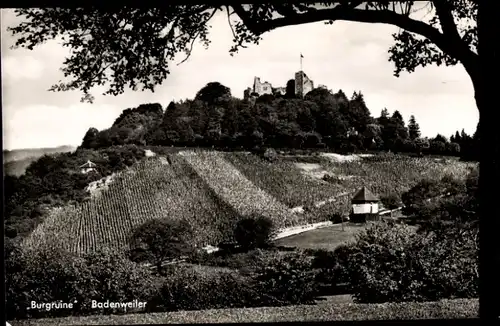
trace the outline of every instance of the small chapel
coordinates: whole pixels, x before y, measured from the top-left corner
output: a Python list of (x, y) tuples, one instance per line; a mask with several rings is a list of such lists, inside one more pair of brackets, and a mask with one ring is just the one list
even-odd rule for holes
[(351, 207), (350, 221), (354, 223), (364, 223), (368, 220), (375, 220), (378, 218), (379, 208), (379, 198), (372, 194), (366, 187), (362, 187), (361, 189), (356, 192), (351, 201), (352, 209)]
[(96, 172), (96, 167), (97, 165), (89, 160), (86, 163), (80, 166), (81, 172), (82, 174), (86, 174), (92, 172)]

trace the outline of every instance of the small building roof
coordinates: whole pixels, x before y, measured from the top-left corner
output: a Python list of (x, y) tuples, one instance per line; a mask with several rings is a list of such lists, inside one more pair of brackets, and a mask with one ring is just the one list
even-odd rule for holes
[(84, 164), (79, 167), (82, 168), (92, 168), (96, 167), (96, 164), (92, 162), (89, 160)]
[(379, 201), (379, 198), (372, 194), (366, 187), (362, 187), (353, 197), (351, 201), (351, 202), (355, 202), (359, 203), (364, 202), (375, 202)]

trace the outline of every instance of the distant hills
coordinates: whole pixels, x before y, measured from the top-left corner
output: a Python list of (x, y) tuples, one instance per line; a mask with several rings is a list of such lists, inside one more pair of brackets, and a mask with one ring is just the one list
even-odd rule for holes
[(77, 149), (75, 146), (66, 145), (52, 148), (32, 148), (26, 149), (4, 150), (3, 153), (3, 157), (4, 175), (13, 175), (18, 176), (23, 174), (30, 163), (36, 160), (40, 157), (46, 154), (52, 154), (66, 152), (71, 152)]

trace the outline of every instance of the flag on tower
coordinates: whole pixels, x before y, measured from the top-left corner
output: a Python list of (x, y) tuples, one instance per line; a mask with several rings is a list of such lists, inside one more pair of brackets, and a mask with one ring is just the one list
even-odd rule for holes
[(300, 57), (303, 58), (305, 57), (303, 56), (301, 52)]

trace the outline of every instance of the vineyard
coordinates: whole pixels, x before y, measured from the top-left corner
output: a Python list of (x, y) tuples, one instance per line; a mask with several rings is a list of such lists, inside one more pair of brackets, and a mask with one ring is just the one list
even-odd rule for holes
[(133, 228), (150, 219), (166, 217), (177, 219), (186, 219), (193, 226), (194, 236), (192, 240), (194, 245), (204, 245), (225, 240), (231, 233), (233, 224), (231, 223), (236, 217), (231, 208), (223, 203), (194, 173), (180, 157), (173, 156), (169, 159), (175, 164), (165, 165), (160, 160), (149, 159), (142, 162), (132, 169), (116, 176), (114, 182), (98, 196), (90, 199), (77, 207), (67, 207), (53, 210), (43, 223), (37, 227), (24, 243), (29, 248), (34, 248), (42, 245), (59, 246), (77, 253), (85, 253), (106, 247), (127, 250), (129, 237)]
[[(241, 153), (226, 153), (226, 158), (254, 184), (275, 197), (290, 208), (300, 206), (311, 206), (315, 203), (326, 200), (341, 193), (354, 192), (362, 186), (368, 187), (372, 192), (382, 196), (392, 193), (402, 194), (424, 178), (439, 179), (446, 175), (462, 178), (466, 176), (468, 171), (476, 163), (466, 163), (457, 161), (441, 162), (429, 157), (416, 158), (394, 155), (386, 157), (364, 157), (358, 161), (347, 161), (334, 162), (318, 157), (295, 157), (291, 160), (284, 159), (274, 163), (266, 162), (253, 155), (245, 155)], [(313, 161), (334, 178), (331, 182), (307, 176), (299, 167), (299, 163), (309, 164)]]
[(298, 170), (294, 163), (285, 161), (272, 162), (267, 162), (254, 155), (246, 155), (243, 153), (224, 153), (225, 158), (234, 165), (236, 169), (252, 182), (256, 186), (262, 189), (290, 208), (301, 206), (312, 205), (316, 202), (334, 196), (343, 191), (342, 186), (315, 180), (304, 175)]
[(192, 244), (198, 246), (212, 245), (231, 239), (233, 228), (239, 217), (254, 213), (270, 216), (279, 228), (326, 220), (332, 212), (343, 212), (349, 210), (349, 196), (344, 196), (304, 213), (292, 213), (291, 208), (298, 206), (314, 207), (318, 202), (325, 201), (340, 194), (354, 191), (363, 185), (369, 187), (371, 191), (381, 196), (394, 192), (400, 194), (424, 178), (438, 179), (447, 174), (462, 178), (473, 164), (455, 161), (449, 162), (438, 162), (431, 158), (412, 158), (399, 156), (387, 157), (370, 157), (354, 162), (334, 162), (320, 158), (314, 158), (315, 163), (332, 175), (339, 178), (328, 182), (305, 175), (297, 162), (311, 162), (313, 158), (296, 158), (292, 161), (283, 160), (273, 163), (267, 162), (254, 155), (242, 153), (224, 153), (213, 151), (182, 151), (145, 159), (131, 168), (113, 176), (113, 181), (99, 191), (99, 196), (93, 196), (77, 206), (70, 206), (54, 209), (23, 243), (28, 249), (43, 246), (58, 246), (77, 253), (85, 253), (106, 247), (127, 250), (131, 230), (150, 219), (159, 218), (186, 219), (194, 231)]
[(276, 222), (278, 227), (287, 227), (297, 225), (302, 222), (300, 215), (292, 214), (289, 208), (258, 187), (250, 181), (237, 169), (230, 163), (224, 159), (222, 153), (218, 152), (199, 152), (187, 151), (180, 153), (193, 168), (197, 173), (221, 199), (230, 205), (242, 216), (247, 216), (254, 213), (272, 218)]

